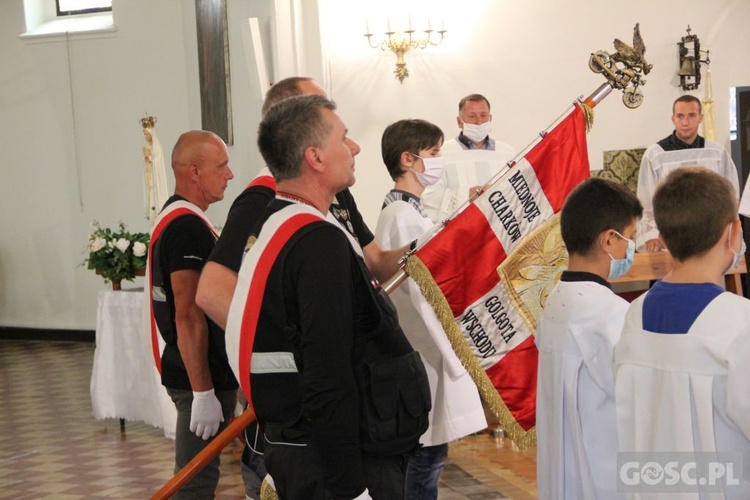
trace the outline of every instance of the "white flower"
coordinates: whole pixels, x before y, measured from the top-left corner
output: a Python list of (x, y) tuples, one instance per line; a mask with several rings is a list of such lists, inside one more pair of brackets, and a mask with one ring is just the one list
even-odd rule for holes
[(98, 251), (105, 247), (107, 241), (100, 237), (96, 237), (92, 243), (91, 244), (91, 251), (94, 252)]
[(124, 253), (129, 247), (130, 245), (130, 241), (124, 238), (119, 238), (114, 244), (114, 246), (122, 252)]
[(134, 256), (139, 257), (141, 257), (145, 255), (147, 250), (147, 246), (143, 243), (141, 242), (135, 242), (133, 245), (133, 252)]

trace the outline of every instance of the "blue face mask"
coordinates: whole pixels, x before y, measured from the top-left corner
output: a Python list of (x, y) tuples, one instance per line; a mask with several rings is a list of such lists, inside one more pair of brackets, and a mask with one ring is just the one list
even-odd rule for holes
[(625, 237), (615, 230), (615, 234), (628, 242), (626, 252), (625, 258), (621, 259), (615, 259), (611, 254), (607, 254), (611, 257), (610, 269), (608, 277), (608, 280), (614, 280), (622, 276), (628, 272), (633, 263), (636, 245), (634, 240)]

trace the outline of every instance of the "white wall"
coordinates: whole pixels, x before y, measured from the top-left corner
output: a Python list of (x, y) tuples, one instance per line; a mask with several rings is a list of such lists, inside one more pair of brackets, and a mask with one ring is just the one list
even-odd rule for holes
[[(167, 156), (180, 132), (201, 127), (194, 1), (115, 0), (113, 9), (117, 32), (112, 35), (58, 37), (50, 39), (22, 40), (17, 36), (25, 31), (22, 0), (4, 0), (0, 5), (0, 141), (3, 180), (0, 189), (0, 233), (0, 326), (84, 329), (95, 327), (97, 292), (106, 285), (93, 272), (75, 266), (81, 262), (92, 219), (112, 227), (122, 220), (133, 230), (148, 231), (148, 224), (143, 215), (142, 160), (143, 137), (139, 120), (146, 112), (158, 118), (157, 130)], [(227, 200), (209, 209), (208, 214), (216, 224), (223, 224), (230, 203), (263, 164), (255, 146), (255, 133), (261, 104), (258, 83), (251, 83), (243, 51), (239, 20), (258, 15), (266, 32), (271, 20), (267, 2), (228, 1), (234, 137), (234, 145), (228, 148), (236, 178), (227, 191)]]
[[(328, 65), (316, 64), (321, 53), (309, 0), (228, 0), (231, 78), (235, 144), (229, 148), (235, 178), (224, 201), (209, 209), (208, 216), (221, 225), (232, 200), (263, 164), (254, 144), (260, 109), (258, 82), (249, 77), (239, 24), (248, 17), (258, 16), (264, 36), (275, 41), (266, 50), (274, 80), (285, 77), (285, 53), (298, 58), (296, 67), (327, 84), (354, 139), (362, 145), (354, 192), (368, 223), (374, 227), (382, 197), (391, 184), (380, 159), (380, 134), (386, 125), (401, 118), (418, 117), (438, 123), (450, 137), (457, 131), (454, 118), (458, 99), (469, 92), (483, 92), (493, 104), (496, 137), (521, 149), (577, 96), (590, 93), (603, 81), (586, 67), (589, 53), (598, 49), (611, 50), (614, 36), (630, 42), (634, 23), (639, 21), (654, 69), (647, 79), (644, 104), (638, 110), (627, 110), (614, 93), (598, 107), (595, 127), (589, 137), (591, 167), (600, 168), (603, 150), (646, 146), (671, 132), (669, 104), (682, 92), (676, 87), (677, 43), (689, 23), (711, 53), (719, 140), (726, 145), (728, 86), (750, 85), (749, 0), (634, 1), (626, 4), (588, 0), (558, 1), (463, 0), (442, 2), (448, 33), (443, 45), (406, 55), (410, 77), (401, 84), (392, 76), (395, 56), (369, 48), (364, 38), (363, 1), (319, 0), (321, 29)], [(180, 132), (200, 126), (194, 1), (114, 0), (116, 34), (109, 36), (30, 41), (17, 38), (25, 31), (23, 0), (5, 0), (0, 3), (0, 157), (3, 175), (0, 192), (0, 326), (93, 329), (96, 316), (96, 292), (105, 286), (93, 272), (78, 267), (93, 218), (108, 226), (123, 220), (134, 230), (145, 230), (141, 181), (143, 139), (138, 121), (146, 111), (158, 118), (157, 131), (167, 154)], [(277, 34), (274, 12), (292, 11), (303, 31), (292, 50)], [(369, 3), (371, 12), (408, 5), (409, 1)], [(422, 1), (422, 9), (439, 3)]]
[[(677, 85), (677, 44), (689, 23), (710, 53), (719, 142), (728, 146), (728, 87), (750, 84), (750, 29), (750, 0), (631, 1), (626, 4), (593, 0), (524, 0), (464, 0), (460, 2), (404, 0), (397, 2), (383, 0), (374, 6), (352, 0), (321, 0), (321, 16), (327, 41), (333, 96), (352, 136), (363, 148), (357, 160), (357, 183), (352, 190), (369, 225), (374, 226), (384, 193), (393, 185), (380, 158), (379, 139), (384, 127), (402, 118), (424, 118), (442, 127), (448, 138), (459, 132), (455, 123), (457, 103), (466, 94), (476, 92), (486, 95), (492, 104), (494, 128), (493, 136), (521, 150), (579, 95), (589, 96), (604, 80), (587, 67), (590, 52), (600, 49), (612, 52), (615, 36), (632, 45), (632, 28), (638, 21), (647, 47), (646, 58), (654, 66), (643, 89), (645, 100), (640, 108), (630, 111), (621, 102), (621, 92), (614, 92), (596, 108), (596, 122), (588, 140), (591, 168), (601, 169), (603, 150), (644, 147), (671, 133), (671, 102), (683, 93)], [(363, 36), (366, 12), (373, 18), (390, 12), (403, 12), (413, 5), (444, 12), (447, 34), (443, 44), (405, 55), (410, 75), (402, 84), (392, 75), (396, 55), (369, 48)], [(694, 94), (703, 97), (703, 88)]]

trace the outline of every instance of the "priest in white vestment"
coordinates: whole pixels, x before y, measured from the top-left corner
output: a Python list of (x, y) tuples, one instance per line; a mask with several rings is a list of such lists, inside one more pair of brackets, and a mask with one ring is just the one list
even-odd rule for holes
[(458, 136), (445, 142), (442, 147), (442, 152), (445, 168), (440, 178), (433, 184), (427, 187), (421, 197), (425, 211), (431, 220), (437, 223), (447, 218), (469, 200), (472, 192), (486, 183), (516, 156), (516, 151), (509, 145), (488, 136), (492, 130), (492, 118), (489, 101), (481, 94), (470, 94), (459, 101), (457, 121), (460, 131)]
[(644, 207), (644, 214), (638, 231), (637, 244), (638, 250), (651, 252), (664, 249), (657, 239), (658, 233), (653, 213), (652, 199), (658, 183), (674, 170), (688, 166), (699, 166), (715, 172), (730, 181), (739, 197), (739, 189), (738, 172), (728, 152), (720, 145), (699, 135), (698, 129), (703, 120), (701, 101), (692, 95), (683, 95), (674, 102), (672, 120), (675, 127), (673, 133), (648, 148), (644, 154), (640, 165), (637, 193)]

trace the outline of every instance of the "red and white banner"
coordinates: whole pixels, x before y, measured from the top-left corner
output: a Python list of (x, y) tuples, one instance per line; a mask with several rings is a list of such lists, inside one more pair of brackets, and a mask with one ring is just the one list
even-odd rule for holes
[[(518, 295), (508, 283), (504, 283), (498, 268), (526, 237), (542, 226), (560, 210), (569, 192), (589, 175), (586, 135), (586, 120), (581, 107), (577, 107), (499, 180), (447, 224), (442, 230), (414, 254), (429, 269), (433, 283), (426, 283), (409, 273), (420, 285), (426, 297), (435, 296), (435, 284), (447, 302), (455, 325), (510, 414), (519, 427), (516, 438), (533, 428), (535, 423), (537, 356), (533, 333), (536, 323), (519, 309)], [(502, 424), (509, 415), (498, 415)]]

